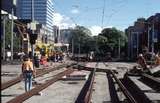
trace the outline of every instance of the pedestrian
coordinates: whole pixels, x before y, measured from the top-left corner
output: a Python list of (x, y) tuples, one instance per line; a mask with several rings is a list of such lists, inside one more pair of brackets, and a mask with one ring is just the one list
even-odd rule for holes
[(32, 86), (32, 78), (35, 77), (35, 71), (33, 67), (33, 64), (28, 55), (25, 55), (24, 58), (22, 65), (22, 72), (25, 82), (25, 90), (26, 92), (30, 90), (31, 90)]
[(155, 57), (155, 66), (159, 66), (160, 64), (160, 55), (158, 53)]
[(11, 58), (11, 51), (7, 51), (7, 60), (8, 62)]

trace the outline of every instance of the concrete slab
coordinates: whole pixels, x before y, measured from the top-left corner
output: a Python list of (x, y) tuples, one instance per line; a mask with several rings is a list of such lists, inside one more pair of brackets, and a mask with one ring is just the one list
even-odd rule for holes
[(148, 86), (137, 79), (140, 79), (140, 77), (132, 77), (130, 76), (129, 78), (143, 91), (153, 91), (153, 89)]
[[(86, 81), (59, 81), (55, 83), (42, 91), (40, 92), (42, 92), (42, 96), (34, 96), (24, 102), (25, 103), (74, 103), (78, 96), (85, 82)], [(88, 73), (89, 75), (89, 72)]]
[(155, 72), (160, 72), (160, 66), (156, 66), (158, 67), (155, 67), (151, 69), (149, 69), (152, 74), (157, 73)]
[(89, 75), (86, 73), (87, 72), (83, 70), (79, 71), (77, 71), (79, 70), (75, 71), (69, 75), (65, 76), (62, 77), (62, 80), (87, 80)]
[(150, 100), (154, 101), (159, 100), (160, 102), (160, 93), (145, 93), (146, 96), (147, 94), (147, 98), (148, 96)]
[(95, 77), (95, 83), (93, 87), (95, 91), (93, 91), (92, 98), (92, 103), (107, 103), (105, 102), (110, 101), (110, 95), (109, 90), (107, 76), (106, 78), (106, 73), (96, 72)]

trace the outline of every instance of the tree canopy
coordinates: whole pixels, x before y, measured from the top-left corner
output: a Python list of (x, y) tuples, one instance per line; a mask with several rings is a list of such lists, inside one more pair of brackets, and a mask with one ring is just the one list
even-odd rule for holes
[[(74, 53), (78, 53), (79, 49), (79, 45), (80, 47), (81, 53), (87, 53), (91, 51), (95, 51), (96, 53), (103, 54), (105, 55), (107, 52), (111, 52), (113, 55), (117, 55), (119, 44), (121, 48), (122, 48), (126, 47), (127, 37), (124, 32), (121, 31), (116, 29), (117, 28), (104, 28), (99, 35), (95, 36), (92, 36), (92, 34), (90, 30), (89, 29), (82, 26), (78, 26), (76, 27), (72, 30), (71, 35), (72, 35), (70, 41), (70, 49), (71, 51), (72, 43), (73, 41), (74, 43), (73, 42), (74, 49)], [(119, 42), (120, 39), (120, 44)]]
[(89, 29), (82, 26), (77, 26), (72, 30), (71, 35), (72, 35), (70, 39), (70, 43), (72, 47), (72, 42), (73, 40), (74, 52), (77, 53), (78, 53), (79, 49), (79, 44), (80, 46), (80, 50), (81, 48), (80, 52), (82, 53), (86, 53), (91, 50), (91, 46), (93, 45), (91, 45), (93, 41), (93, 38), (91, 36), (92, 34), (90, 30)]

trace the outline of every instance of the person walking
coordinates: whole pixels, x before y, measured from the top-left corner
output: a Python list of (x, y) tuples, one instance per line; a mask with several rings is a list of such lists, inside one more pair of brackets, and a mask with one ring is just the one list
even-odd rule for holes
[(160, 54), (158, 54), (154, 57), (156, 57), (155, 60), (155, 66), (159, 66), (160, 64)]
[(33, 67), (33, 64), (28, 55), (25, 55), (24, 58), (24, 60), (22, 64), (22, 72), (25, 82), (25, 90), (26, 92), (30, 90), (31, 90), (32, 86), (32, 79), (34, 75), (35, 77), (35, 71)]

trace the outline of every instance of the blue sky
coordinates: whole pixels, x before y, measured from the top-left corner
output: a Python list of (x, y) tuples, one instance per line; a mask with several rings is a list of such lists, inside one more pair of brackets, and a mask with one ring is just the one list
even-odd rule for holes
[[(121, 30), (123, 30), (129, 26), (133, 24), (136, 19), (140, 17), (144, 17), (146, 18), (156, 13), (160, 13), (160, 0), (58, 0), (54, 0), (54, 6), (56, 15), (58, 14), (59, 17), (54, 17), (56, 18), (55, 22), (60, 16), (61, 20), (58, 21), (61, 23), (63, 23), (68, 26), (71, 25), (76, 24), (88, 27), (92, 32), (96, 32), (100, 31), (102, 26), (104, 27), (115, 27)], [(104, 5), (104, 1), (105, 1), (103, 25), (102, 24), (102, 15)]]

